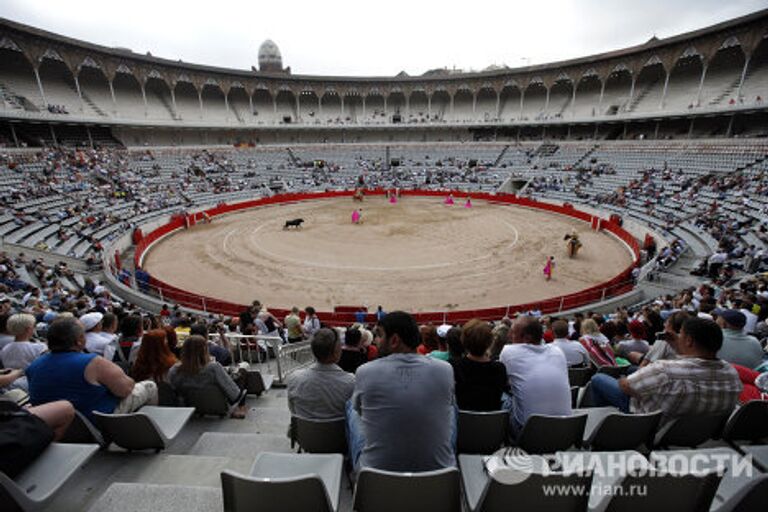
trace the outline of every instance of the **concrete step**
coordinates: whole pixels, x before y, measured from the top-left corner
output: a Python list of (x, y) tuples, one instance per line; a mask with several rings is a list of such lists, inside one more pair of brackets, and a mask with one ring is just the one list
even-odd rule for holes
[(221, 488), (205, 487), (126, 483), (114, 483), (108, 489), (89, 510), (95, 512), (220, 512), (223, 508)]
[(191, 456), (215, 456), (247, 461), (252, 464), (258, 454), (265, 451), (287, 453), (291, 452), (289, 440), (286, 435), (254, 434), (238, 434), (205, 432), (187, 453)]

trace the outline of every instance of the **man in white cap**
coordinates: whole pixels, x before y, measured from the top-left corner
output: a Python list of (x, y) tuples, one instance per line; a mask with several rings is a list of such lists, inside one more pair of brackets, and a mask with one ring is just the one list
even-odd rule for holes
[(80, 317), (80, 321), (85, 329), (86, 349), (89, 353), (94, 353), (102, 356), (109, 361), (112, 361), (115, 351), (115, 346), (113, 342), (114, 337), (108, 334), (102, 332), (103, 320), (103, 314), (98, 312), (91, 312)]

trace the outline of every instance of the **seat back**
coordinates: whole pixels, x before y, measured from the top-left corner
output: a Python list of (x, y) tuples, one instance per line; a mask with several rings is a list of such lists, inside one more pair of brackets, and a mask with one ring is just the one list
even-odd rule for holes
[(458, 414), (457, 437), (457, 453), (488, 454), (492, 453), (505, 443), (508, 434), (509, 424), (509, 412), (504, 410), (486, 412), (468, 411), (460, 410)]
[(614, 493), (606, 508), (607, 512), (647, 512), (651, 510), (673, 510), (677, 512), (697, 512), (709, 509), (722, 477), (713, 472), (705, 474), (690, 474), (680, 475), (668, 474), (663, 476), (651, 474), (624, 477), (620, 486), (624, 491)]
[[(588, 507), (589, 491), (592, 479), (591, 471), (583, 474), (566, 475), (560, 474), (552, 474), (544, 475), (533, 473), (522, 482), (511, 485), (502, 483), (492, 478), (483, 497), (480, 502), (477, 509), (486, 512), (509, 512), (514, 504), (514, 510), (555, 510), (559, 512), (586, 512)], [(554, 489), (558, 488), (569, 489), (584, 488), (588, 492), (558, 493), (545, 494), (544, 488)]]
[(586, 443), (593, 451), (611, 451), (634, 450), (642, 446), (651, 447), (662, 415), (661, 410), (646, 414), (636, 414), (612, 413), (605, 417), (592, 433)]
[(568, 373), (570, 386), (583, 387), (589, 382), (594, 372), (592, 368), (587, 366), (588, 367), (568, 367)]
[(296, 439), (302, 451), (310, 453), (334, 453), (347, 454), (346, 424), (346, 418), (338, 418), (327, 420), (313, 420), (294, 416), (296, 431)]
[(531, 415), (526, 422), (517, 440), (517, 445), (529, 454), (547, 454), (567, 450), (573, 446), (580, 447), (582, 442), (588, 414), (577, 414), (570, 416)]
[(64, 443), (78, 443), (82, 444), (95, 443), (101, 446), (107, 446), (109, 441), (105, 440), (101, 432), (86, 418), (80, 412), (76, 410), (75, 415), (72, 422), (59, 442)]
[(768, 474), (762, 474), (752, 478), (748, 484), (743, 487), (723, 504), (718, 510), (718, 512), (737, 512), (759, 510), (764, 509), (768, 500)]
[(157, 384), (158, 390), (158, 405), (163, 406), (178, 406), (178, 398), (176, 393), (172, 386), (168, 382), (162, 381)]
[(419, 473), (400, 473), (377, 470), (370, 468), (363, 468), (359, 473), (353, 499), (353, 510), (360, 512), (422, 512), (428, 510), (437, 510), (445, 512), (461, 512), (459, 472), (457, 468), (449, 468)]
[(763, 439), (768, 438), (768, 401), (756, 400), (751, 400), (737, 409), (727, 422), (723, 431), (723, 438), (727, 441), (746, 441), (755, 442)]
[(166, 448), (166, 440), (153, 420), (141, 412), (126, 414), (106, 414), (93, 410), (94, 422), (103, 433), (105, 437), (109, 439), (117, 445), (127, 450), (142, 450), (153, 449), (157, 451)]
[(224, 393), (217, 386), (205, 386), (200, 388), (193, 388), (185, 390), (182, 394), (185, 405), (190, 407), (194, 407), (197, 415), (208, 415), (225, 416), (229, 413), (230, 406)]
[(683, 416), (673, 419), (661, 427), (656, 436), (654, 443), (655, 447), (664, 447), (677, 446), (694, 448), (711, 439), (720, 439), (725, 424), (730, 414), (720, 414), (718, 415), (695, 415)]
[(321, 478), (316, 475), (308, 475), (291, 478), (255, 478), (224, 470), (221, 474), (223, 497), (223, 512), (300, 512), (310, 510), (321, 512), (334, 512)]
[(599, 367), (597, 373), (607, 374), (608, 375), (615, 378), (619, 378), (622, 374), (622, 369), (617, 366), (613, 366), (605, 365)]

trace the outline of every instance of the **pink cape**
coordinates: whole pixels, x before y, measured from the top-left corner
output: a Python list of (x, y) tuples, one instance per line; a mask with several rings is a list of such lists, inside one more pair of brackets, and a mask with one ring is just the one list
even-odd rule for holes
[(467, 208), (471, 208), (472, 206), (471, 201), (468, 199), (465, 204), (464, 207)]
[(356, 209), (352, 214), (352, 222), (355, 223), (359, 223), (361, 216), (361, 215)]
[(397, 199), (395, 195), (393, 193), (390, 197), (389, 201), (391, 204), (395, 204), (397, 203)]
[(449, 205), (453, 205), (454, 203), (453, 197), (449, 196), (445, 199), (444, 204)]
[(552, 272), (552, 262), (551, 260), (547, 260), (547, 262), (543, 270), (544, 274), (548, 276), (551, 276)]

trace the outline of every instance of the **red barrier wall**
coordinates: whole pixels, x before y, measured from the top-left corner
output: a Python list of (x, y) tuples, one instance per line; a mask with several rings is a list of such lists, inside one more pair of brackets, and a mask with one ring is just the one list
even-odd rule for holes
[[(607, 298), (627, 293), (633, 288), (631, 273), (639, 258), (639, 242), (615, 222), (603, 219), (602, 227), (626, 243), (634, 254), (634, 262), (618, 275), (608, 281), (575, 293), (523, 304), (473, 310), (415, 313), (415, 317), (419, 323), (460, 323), (475, 318), (490, 320), (499, 319), (508, 314), (519, 311), (538, 310), (545, 314), (571, 309), (598, 302)], [(239, 314), (246, 306), (203, 296), (185, 291), (152, 277), (149, 285), (157, 290), (162, 299), (195, 309), (232, 316)], [(221, 204), (204, 212), (211, 217), (246, 209), (275, 204), (336, 197), (351, 196), (354, 191), (334, 191), (313, 193), (285, 194), (233, 204)], [(571, 205), (560, 206), (507, 194), (471, 193), (471, 199), (538, 209), (568, 216), (591, 223), (593, 215), (577, 210)], [(137, 267), (149, 246), (160, 238), (184, 226), (184, 217), (179, 215), (166, 224), (145, 235), (136, 246), (135, 261)], [(355, 321), (355, 312), (338, 309), (334, 312), (318, 312), (319, 318), (328, 325), (348, 324)], [(439, 191), (403, 190), (400, 195), (428, 196), (443, 197), (450, 193), (457, 197), (464, 197), (468, 193), (460, 191)], [(270, 309), (278, 317), (289, 314), (287, 309)], [(386, 191), (379, 189), (366, 191), (367, 195), (383, 195)], [(369, 322), (375, 322), (375, 313), (369, 313), (365, 319)], [(197, 212), (194, 219), (198, 221), (203, 217), (203, 212)]]

